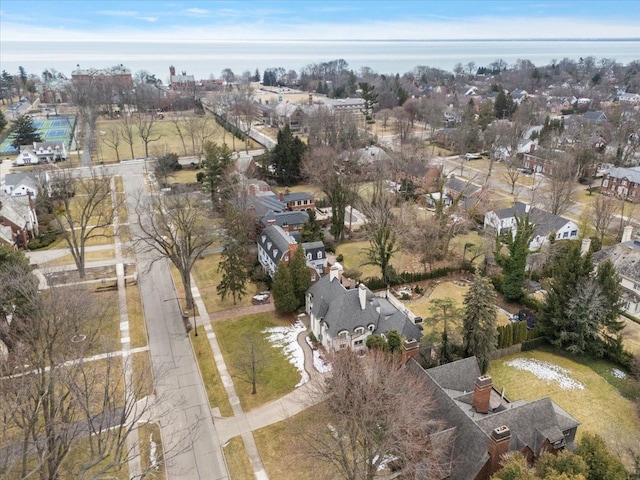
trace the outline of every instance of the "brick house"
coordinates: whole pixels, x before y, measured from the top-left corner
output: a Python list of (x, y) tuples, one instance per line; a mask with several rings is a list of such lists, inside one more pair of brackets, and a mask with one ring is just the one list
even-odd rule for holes
[(286, 210), (293, 211), (311, 211), (315, 210), (315, 204), (313, 195), (307, 192), (295, 192), (291, 193), (287, 187), (285, 191), (279, 193), (279, 198), (286, 206)]
[(615, 196), (624, 199), (633, 203), (638, 203), (640, 200), (640, 167), (624, 168), (618, 167), (614, 167), (604, 174), (602, 178), (600, 192), (606, 195)]
[(426, 370), (422, 369), (417, 362), (409, 360), (408, 367), (422, 374), (421, 378), (428, 384), (434, 399), (433, 416), (443, 423), (441, 433), (448, 432), (452, 438), (451, 471), (446, 478), (458, 480), (487, 480), (500, 468), (503, 457), (510, 452), (520, 451), (531, 465), (545, 452), (558, 453), (564, 450), (573, 448), (579, 422), (547, 397), (529, 402), (522, 400), (512, 402), (501, 392), (494, 387), (490, 376), (482, 375), (475, 356), (461, 360)]
[(0, 201), (0, 225), (2, 240), (8, 244), (15, 248), (27, 248), (29, 241), (38, 235), (38, 222), (34, 206), (30, 197), (3, 197)]

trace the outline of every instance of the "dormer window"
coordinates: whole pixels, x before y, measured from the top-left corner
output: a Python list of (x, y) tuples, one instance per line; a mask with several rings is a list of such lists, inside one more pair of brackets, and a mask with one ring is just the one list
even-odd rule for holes
[(268, 242), (267, 245), (267, 249), (269, 250), (271, 249), (273, 245), (272, 242)]
[(372, 332), (375, 330), (375, 325), (373, 324), (369, 324), (368, 327), (369, 331)]
[(273, 252), (273, 256), (276, 257), (277, 257), (278, 253), (278, 249), (274, 249)]
[(355, 335), (363, 335), (364, 333), (364, 327), (359, 327), (355, 329), (354, 332)]
[(266, 239), (266, 235), (262, 235), (261, 239), (262, 243), (265, 243)]
[(312, 254), (310, 253), (309, 252), (306, 256), (307, 259), (311, 261), (312, 259)]
[(319, 251), (317, 255), (318, 259), (321, 259), (323, 255), (322, 252), (323, 251)]

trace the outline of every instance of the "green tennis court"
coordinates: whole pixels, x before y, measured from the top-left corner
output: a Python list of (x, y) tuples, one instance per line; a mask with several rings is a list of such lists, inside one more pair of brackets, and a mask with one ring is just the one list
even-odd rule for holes
[[(33, 121), (33, 125), (39, 132), (42, 139), (47, 142), (60, 141), (64, 142), (67, 149), (70, 150), (74, 131), (76, 124), (76, 116), (57, 116), (57, 117), (46, 119), (38, 119)], [(0, 155), (16, 155), (18, 152), (11, 144), (13, 140), (13, 135), (9, 135), (0, 145)]]

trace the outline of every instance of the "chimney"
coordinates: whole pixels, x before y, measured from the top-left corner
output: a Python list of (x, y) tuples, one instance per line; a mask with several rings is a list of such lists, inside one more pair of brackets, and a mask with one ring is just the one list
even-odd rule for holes
[(412, 340), (410, 341), (405, 341), (403, 345), (402, 356), (402, 364), (406, 364), (411, 357), (417, 361), (418, 355), (419, 344), (417, 340)]
[(487, 375), (482, 375), (476, 379), (474, 387), (473, 400), (473, 407), (475, 408), (476, 412), (484, 414), (488, 413), (490, 406), (490, 397), (492, 389), (492, 378)]
[(633, 232), (633, 226), (628, 224), (625, 228), (624, 226), (621, 242), (622, 243), (631, 241)]
[(366, 297), (367, 291), (366, 286), (362, 283), (360, 283), (358, 289), (358, 294), (359, 298), (360, 306), (362, 310), (365, 310), (366, 306)]
[(287, 186), (285, 186), (284, 194), (285, 193), (287, 195), (289, 195), (290, 191), (289, 187)]
[(267, 220), (268, 226), (271, 226), (276, 224), (276, 220), (274, 219), (269, 219)]
[(504, 455), (508, 453), (511, 436), (510, 430), (505, 424), (493, 430), (490, 435), (489, 450), (488, 452), (490, 457), (489, 462), (490, 462), (489, 475), (493, 475), (501, 466), (500, 464)]
[(308, 102), (309, 105), (313, 105), (313, 97), (312, 93), (309, 93)]
[(284, 196), (283, 192), (280, 192), (279, 194), (279, 198), (280, 202), (284, 202)]
[(334, 265), (330, 267), (329, 274), (330, 282), (331, 282), (335, 279), (341, 280), (340, 279), (340, 271), (339, 267)]
[(581, 256), (585, 255), (590, 251), (591, 243), (591, 239), (589, 238), (585, 238), (582, 240), (581, 249), (581, 253), (580, 251)]
[(170, 66), (170, 75), (171, 77), (175, 76), (175, 68), (174, 66)]

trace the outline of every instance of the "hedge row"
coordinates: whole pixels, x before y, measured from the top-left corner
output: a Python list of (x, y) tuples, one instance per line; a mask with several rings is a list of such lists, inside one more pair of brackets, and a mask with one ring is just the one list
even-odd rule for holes
[(498, 343), (497, 348), (500, 349), (511, 347), (513, 345), (525, 342), (528, 338), (527, 321), (521, 321), (519, 322), (510, 322), (509, 324), (497, 327), (498, 333)]
[[(430, 272), (403, 272), (399, 274), (390, 282), (389, 286), (394, 286), (442, 277), (451, 273), (455, 273), (463, 271), (474, 271), (472, 266), (465, 265), (461, 268), (456, 268), (444, 267), (429, 271)], [(381, 279), (376, 277), (368, 278), (364, 283), (371, 290), (380, 290), (386, 288), (387, 284)]]

